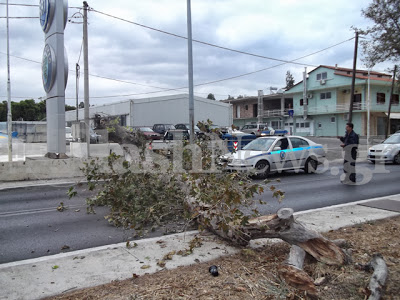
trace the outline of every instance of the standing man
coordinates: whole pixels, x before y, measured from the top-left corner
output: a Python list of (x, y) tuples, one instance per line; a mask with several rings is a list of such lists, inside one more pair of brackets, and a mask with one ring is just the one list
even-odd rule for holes
[(345, 178), (341, 183), (348, 184), (352, 184), (356, 183), (356, 174), (355, 165), (357, 156), (357, 152), (359, 141), (358, 135), (354, 132), (353, 127), (354, 127), (353, 123), (346, 123), (346, 132), (344, 137), (338, 137), (342, 143), (341, 146), (344, 151), (344, 164), (343, 168), (345, 176)]

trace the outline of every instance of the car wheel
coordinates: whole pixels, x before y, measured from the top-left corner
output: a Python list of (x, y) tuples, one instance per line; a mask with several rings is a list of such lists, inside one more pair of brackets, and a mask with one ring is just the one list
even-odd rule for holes
[(270, 166), (268, 162), (264, 160), (258, 162), (257, 163), (255, 167), (255, 174), (257, 178), (263, 179), (267, 177), (269, 173), (270, 169)]
[(400, 152), (396, 154), (393, 161), (395, 165), (396, 164), (400, 164)]
[(374, 160), (370, 160), (371, 163), (374, 164), (377, 162)]
[(318, 165), (318, 161), (312, 158), (308, 158), (306, 161), (304, 169), (306, 173), (311, 174), (311, 173), (315, 173), (317, 169)]

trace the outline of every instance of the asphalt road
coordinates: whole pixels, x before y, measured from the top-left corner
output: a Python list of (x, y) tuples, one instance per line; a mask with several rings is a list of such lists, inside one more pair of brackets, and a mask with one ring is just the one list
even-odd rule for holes
[[(81, 188), (77, 197), (70, 199), (65, 195), (70, 185), (51, 186), (37, 186), (4, 190), (0, 190), (0, 263), (15, 261), (104, 245), (122, 242), (133, 239), (133, 232), (113, 227), (103, 218), (108, 209), (101, 207), (96, 209), (97, 214), (86, 214), (85, 198), (90, 195)], [(280, 207), (292, 207), (295, 211), (299, 211), (400, 193), (400, 166), (394, 165), (375, 165), (360, 162), (357, 166), (359, 174), (357, 178), (365, 183), (355, 186), (347, 186), (340, 183), (342, 168), (340, 164), (331, 165), (325, 168), (320, 168), (319, 174), (306, 174), (302, 172), (287, 172), (271, 175), (269, 179), (274, 180), (280, 178), (280, 182), (270, 183), (285, 192), (285, 199), (280, 203), (272, 197), (268, 189), (260, 198), (268, 203), (257, 207), (262, 214), (275, 213)], [(174, 232), (174, 228), (160, 228), (159, 232), (151, 233), (150, 236), (161, 235), (167, 232)], [(68, 209), (62, 212), (56, 211), (61, 201)], [(361, 173), (365, 174), (364, 178)]]

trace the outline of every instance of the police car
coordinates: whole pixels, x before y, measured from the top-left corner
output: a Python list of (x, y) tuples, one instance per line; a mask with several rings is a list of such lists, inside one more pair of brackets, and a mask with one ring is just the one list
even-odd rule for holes
[(312, 173), (316, 171), (317, 167), (325, 157), (325, 151), (322, 145), (316, 143), (306, 138), (298, 136), (267, 136), (257, 138), (246, 145), (243, 149), (233, 153), (228, 153), (220, 157), (220, 163), (224, 164), (227, 170), (245, 171), (250, 172), (260, 178), (266, 178), (269, 173), (274, 171), (293, 170), (303, 169), (307, 173)]

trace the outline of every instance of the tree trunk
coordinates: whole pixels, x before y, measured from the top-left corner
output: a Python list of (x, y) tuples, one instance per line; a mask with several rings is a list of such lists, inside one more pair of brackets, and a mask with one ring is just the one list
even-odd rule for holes
[(348, 255), (339, 247), (315, 231), (306, 228), (300, 223), (295, 221), (293, 215), (293, 209), (289, 208), (282, 208), (276, 214), (250, 219), (246, 225), (224, 224), (222, 216), (218, 214), (209, 206), (197, 206), (195, 201), (188, 200), (188, 204), (196, 214), (198, 222), (206, 228), (217, 235), (237, 245), (246, 246), (251, 239), (266, 238), (279, 238), (287, 242), (292, 245), (297, 245), (319, 261), (331, 265), (341, 265), (346, 264), (349, 260)]
[(313, 280), (307, 273), (303, 271), (303, 266), (306, 253), (303, 249), (295, 245), (293, 245), (290, 250), (289, 256), (285, 264), (286, 265), (281, 266), (278, 271), (280, 276), (291, 286), (301, 290), (306, 291), (309, 296), (316, 299), (317, 294), (317, 290), (313, 281)]
[(381, 298), (388, 274), (388, 271), (386, 263), (381, 254), (377, 253), (378, 254), (374, 254), (372, 259), (368, 265), (372, 268), (373, 268), (374, 272), (370, 280), (369, 289), (371, 291), (371, 295), (369, 296), (368, 300), (378, 300)]

